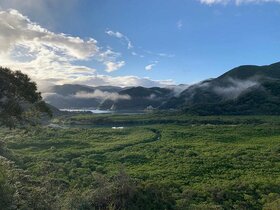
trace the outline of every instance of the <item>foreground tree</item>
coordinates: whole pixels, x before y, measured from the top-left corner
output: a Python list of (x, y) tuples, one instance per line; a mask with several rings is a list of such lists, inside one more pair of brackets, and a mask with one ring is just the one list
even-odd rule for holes
[(46, 104), (42, 99), (40, 92), (37, 91), (36, 83), (32, 82), (30, 78), (26, 75), (18, 71), (12, 71), (9, 69), (0, 67), (0, 125), (4, 125), (10, 128), (14, 128), (18, 124), (24, 125), (25, 124), (36, 124), (39, 116), (41, 116), (43, 112), (51, 117), (51, 112)]

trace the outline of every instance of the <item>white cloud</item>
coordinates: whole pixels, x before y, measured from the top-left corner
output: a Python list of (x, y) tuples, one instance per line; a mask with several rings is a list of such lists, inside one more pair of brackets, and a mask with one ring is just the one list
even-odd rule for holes
[(145, 65), (145, 70), (150, 71), (155, 67), (158, 62), (159, 61), (154, 61), (154, 62), (146, 66)]
[(117, 31), (116, 32), (109, 30), (104, 33), (108, 34), (110, 36), (115, 37), (119, 39), (121, 39), (125, 41), (127, 45), (128, 50), (129, 49), (132, 49), (133, 47), (133, 46), (129, 38), (121, 33)]
[(71, 63), (81, 60), (87, 60), (93, 58), (98, 58), (101, 53), (101, 49), (97, 45), (97, 41), (91, 38), (87, 40), (63, 34), (57, 34), (50, 31), (31, 21), (16, 10), (9, 10), (5, 11), (0, 11), (0, 57), (2, 66), (7, 66), (14, 69), (19, 69), (28, 74), (36, 81), (47, 80), (54, 78), (58, 80), (68, 78), (70, 79), (73, 72), (82, 72), (95, 73), (95, 69), (84, 66), (74, 65)]
[(146, 66), (145, 65), (145, 70), (150, 71), (151, 71), (156, 64), (150, 64)]
[(80, 91), (82, 92), (77, 92), (74, 96), (75, 98), (90, 99), (92, 98), (104, 100), (109, 99), (114, 101), (121, 100), (128, 100), (132, 98), (130, 96), (125, 94), (126, 95), (120, 95), (119, 93), (115, 92), (110, 92), (98, 90), (93, 91), (95, 92), (86, 92)]
[(178, 20), (176, 24), (177, 27), (180, 31), (182, 29), (183, 25), (183, 21), (182, 20)]
[(163, 57), (172, 58), (176, 56), (173, 54), (162, 53), (158, 53), (158, 56)]
[(100, 61), (108, 59), (111, 60), (115, 60), (120, 57), (121, 57), (121, 53), (112, 51), (112, 49), (107, 49), (106, 51), (102, 52), (101, 51), (99, 55), (100, 59), (99, 59)]
[[(127, 45), (127, 49), (132, 50), (130, 49), (134, 49), (135, 50), (131, 52), (131, 55), (141, 57), (139, 58), (143, 58), (146, 56), (142, 54), (147, 54), (159, 57), (173, 58), (175, 56), (174, 54), (160, 53), (156, 53), (148, 50), (144, 50), (139, 47), (138, 46), (138, 51), (134, 48), (137, 48), (132, 45), (132, 43), (129, 38), (120, 32), (116, 31), (108, 30), (104, 32), (110, 36), (117, 38), (123, 41)], [(177, 23), (177, 27), (182, 28), (183, 24), (181, 20), (178, 21), (181, 21)], [(141, 52), (138, 52), (139, 50)]]
[(105, 63), (106, 67), (107, 67), (105, 71), (110, 72), (108, 73), (115, 71), (119, 69), (125, 65), (125, 61), (121, 61), (117, 62), (108, 61), (106, 62)]
[(68, 36), (64, 34), (56, 34), (49, 31), (43, 28), (39, 25), (31, 21), (26, 17), (21, 14), (15, 10), (11, 10), (7, 11), (0, 11), (0, 27), (1, 31), (0, 38), (0, 53), (6, 52), (13, 49), (14, 47), (21, 46), (31, 50), (28, 52), (33, 53), (42, 47), (46, 49), (52, 49), (58, 53), (63, 54), (67, 56), (72, 59), (86, 59), (98, 53), (99, 49), (97, 46), (97, 41), (93, 39), (90, 39), (86, 41), (81, 39), (77, 37)]
[(113, 36), (117, 38), (124, 38), (124, 35), (122, 33), (118, 32), (114, 32), (109, 30), (110, 31), (106, 31), (107, 34), (111, 36)]
[(110, 72), (118, 69), (125, 65), (125, 61), (118, 61), (121, 54), (109, 48), (104, 49), (98, 45), (98, 43), (93, 37), (86, 40), (81, 38), (68, 35), (61, 33), (56, 33), (52, 32), (32, 21), (27, 17), (23, 15), (16, 10), (8, 10), (4, 11), (0, 11), (0, 56), (1, 66), (9, 67), (14, 70), (18, 69), (27, 74), (38, 83), (42, 89), (52, 84), (75, 83), (80, 82), (80, 83), (94, 86), (99, 85), (119, 85), (126, 86), (125, 83), (130, 86), (134, 83), (138, 85), (162, 84), (166, 81), (152, 81), (132, 76), (126, 77), (119, 77), (115, 78), (98, 74), (96, 69), (83, 65), (77, 65), (76, 63), (81, 61), (94, 60), (104, 65), (109, 73)]
[(153, 52), (148, 50), (144, 50), (145, 53), (155, 56), (160, 57), (172, 58), (176, 56), (174, 54), (170, 54), (161, 52), (162, 53)]
[(50, 27), (56, 26), (58, 23), (57, 18), (61, 17), (69, 16), (67, 15), (74, 13), (72, 12), (76, 10), (78, 3), (79, 5), (79, 0), (25, 0), (0, 0), (0, 10), (4, 10), (12, 8), (17, 10), (25, 14), (33, 14), (31, 15), (39, 18), (39, 19), (45, 23)]
[(113, 77), (105, 75), (94, 75), (90, 76), (80, 76), (73, 79), (72, 82), (74, 84), (78, 84), (91, 85), (98, 86), (102, 85), (104, 86), (108, 85), (125, 87), (132, 86), (136, 86), (153, 87), (157, 86), (161, 87), (165, 87), (165, 86), (174, 84), (175, 83), (171, 80), (152, 80), (149, 78), (142, 78), (135, 76), (121, 76)]
[(246, 80), (239, 80), (231, 78), (229, 78), (227, 82), (228, 82), (228, 86), (226, 87), (215, 86), (213, 90), (218, 94), (221, 95), (227, 99), (234, 99), (236, 98), (249, 88), (254, 86), (259, 85), (259, 82), (252, 78), (250, 81), (250, 79)]
[(237, 5), (239, 5), (245, 3), (266, 3), (273, 2), (280, 3), (280, 0), (198, 0), (202, 3), (210, 5), (215, 4), (224, 4), (233, 3)]

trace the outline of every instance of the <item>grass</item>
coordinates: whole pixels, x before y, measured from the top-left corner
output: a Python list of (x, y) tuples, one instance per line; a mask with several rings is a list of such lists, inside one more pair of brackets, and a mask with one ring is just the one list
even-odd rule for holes
[[(117, 173), (120, 166), (124, 166), (128, 174), (136, 181), (156, 183), (167, 187), (177, 203), (177, 207), (183, 209), (260, 209), (279, 201), (280, 195), (280, 119), (276, 116), (266, 117), (262, 116), (254, 117), (199, 117), (183, 116), (177, 117), (172, 115), (166, 116), (157, 115), (103, 116), (84, 115), (56, 120), (74, 126), (62, 129), (46, 128), (39, 128), (27, 133), (21, 130), (9, 131), (4, 129), (0, 129), (0, 138), (4, 139), (8, 147), (12, 152), (19, 167), (28, 171), (34, 179), (49, 178), (62, 180), (70, 187), (78, 187), (86, 190), (92, 172), (98, 172), (110, 177)], [(113, 130), (110, 126), (113, 125), (131, 125), (121, 130)], [(73, 124), (93, 125), (92, 128), (76, 128)], [(97, 127), (101, 125), (105, 127)]]

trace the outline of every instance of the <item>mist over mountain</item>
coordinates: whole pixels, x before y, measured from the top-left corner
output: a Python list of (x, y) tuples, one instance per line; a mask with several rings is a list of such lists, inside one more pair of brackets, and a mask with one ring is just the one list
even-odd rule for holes
[(72, 108), (83, 109), (103, 109), (110, 110), (108, 109), (119, 110), (143, 110), (147, 108), (157, 108), (170, 98), (177, 95), (181, 88), (182, 87), (175, 87), (175, 86), (164, 88), (157, 87), (149, 88), (138, 86), (140, 87), (124, 87), (126, 88), (111, 86), (104, 86), (94, 87), (79, 85), (66, 84), (51, 87), (47, 93), (43, 93), (43, 96), (46, 101), (56, 107), (62, 109)]
[(239, 114), (278, 113), (278, 105), (280, 105), (280, 96), (278, 91), (280, 82), (280, 63), (276, 63), (271, 65), (261, 66), (245, 65), (233, 69), (216, 78), (202, 81), (193, 85), (176, 85), (163, 87), (156, 87), (148, 88), (139, 86), (137, 87), (130, 87), (102, 86), (94, 87), (72, 84), (59, 85), (51, 87), (48, 93), (43, 94), (45, 100), (52, 105), (58, 108), (77, 108), (111, 110), (126, 110), (165, 109), (185, 110), (186, 112), (198, 114)]
[(125, 110), (129, 110), (133, 109), (136, 110), (151, 109), (160, 107), (164, 102), (170, 98), (175, 95), (175, 93), (172, 89), (155, 87), (151, 88), (139, 87), (134, 87), (127, 89), (119, 92), (120, 95), (125, 95), (129, 96), (129, 99), (122, 99), (115, 101), (114, 101), (110, 99), (105, 100), (100, 106), (101, 109)]
[[(165, 109), (183, 109), (187, 112), (199, 114), (254, 114), (278, 113), (278, 109), (277, 106), (280, 105), (280, 96), (278, 91), (279, 87), (280, 73), (280, 62), (265, 66), (255, 66), (249, 65), (237, 67), (214, 79), (206, 80), (191, 86), (186, 89), (177, 97), (173, 97), (160, 108)], [(273, 109), (269, 110), (264, 108), (272, 105)]]
[(122, 90), (122, 87), (108, 86), (104, 86), (94, 87), (82, 85), (72, 84), (65, 84), (63, 85), (58, 85), (50, 87), (48, 91), (42, 94), (45, 100), (52, 105), (60, 109), (65, 108), (93, 108), (93, 109), (97, 108), (102, 101), (108, 98), (112, 97), (116, 99), (118, 98), (118, 91)]

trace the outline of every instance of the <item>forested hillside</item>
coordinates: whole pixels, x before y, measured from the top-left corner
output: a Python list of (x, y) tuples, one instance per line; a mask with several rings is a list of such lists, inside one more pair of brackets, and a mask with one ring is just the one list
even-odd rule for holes
[(280, 96), (279, 92), (280, 76), (280, 63), (276, 63), (268, 66), (241, 66), (229, 71), (217, 78), (205, 81), (191, 86), (184, 91), (177, 97), (172, 98), (162, 106), (162, 109), (183, 109), (185, 112), (194, 114), (207, 115), (223, 114), (230, 115), (257, 114), (279, 114)]

